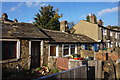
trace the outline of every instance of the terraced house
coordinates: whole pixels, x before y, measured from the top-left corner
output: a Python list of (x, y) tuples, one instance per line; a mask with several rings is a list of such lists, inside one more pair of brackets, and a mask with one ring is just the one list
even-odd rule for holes
[(94, 40), (84, 35), (80, 34), (74, 34), (66, 32), (67, 30), (66, 21), (61, 22), (61, 26), (59, 27), (62, 27), (60, 31), (48, 30), (44, 29), (40, 29), (36, 27), (32, 24), (28, 23), (20, 23), (6, 19), (2, 19), (1, 22), (2, 22), (1, 27), (0, 27), (2, 31), (0, 32), (2, 33), (1, 37), (0, 42), (2, 42), (2, 59), (0, 60), (0, 64), (2, 64), (2, 68), (13, 68), (17, 69), (28, 68), (34, 68), (44, 65), (42, 64), (46, 64), (50, 63), (50, 59), (53, 58), (60, 57), (64, 57), (73, 54), (78, 54), (80, 50), (87, 48), (83, 45), (85, 45), (89, 46), (87, 49), (92, 50), (94, 51), (95, 47), (95, 46), (93, 45), (98, 43)]
[(112, 26), (105, 27), (103, 26), (103, 22), (104, 21), (100, 20), (96, 23), (95, 24), (95, 19), (93, 15), (90, 15), (89, 20), (90, 20), (89, 22), (85, 20), (81, 20), (79, 23), (72, 27), (71, 32), (71, 33), (78, 34), (82, 34), (87, 36), (91, 38), (97, 42), (99, 42), (99, 44), (95, 45), (100, 47), (96, 47), (97, 49), (95, 50), (106, 48), (111, 48), (120, 47), (120, 28), (118, 27), (110, 27)]

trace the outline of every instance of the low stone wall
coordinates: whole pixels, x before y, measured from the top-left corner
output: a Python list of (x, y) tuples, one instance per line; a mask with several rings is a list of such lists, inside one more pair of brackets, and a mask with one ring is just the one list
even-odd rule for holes
[(109, 59), (116, 60), (120, 59), (120, 53), (112, 52), (114, 53), (109, 53), (108, 56)]
[(115, 51), (112, 53), (106, 53), (96, 52), (96, 59), (99, 60), (103, 60), (103, 61), (111, 59), (111, 60), (115, 61), (119, 59), (120, 59), (120, 53), (116, 53)]
[(117, 79), (120, 79), (120, 62), (115, 64), (116, 68), (116, 75)]
[(48, 60), (48, 65), (50, 68), (51, 69), (55, 69), (56, 65), (56, 62), (57, 58), (55, 57), (50, 57), (49, 55)]
[(69, 69), (70, 69), (80, 66), (86, 65), (88, 68), (88, 77), (91, 78), (103, 78), (102, 73), (102, 61), (98, 60), (100, 61), (96, 60), (92, 60), (88, 61), (84, 60), (76, 60), (70, 59), (68, 65)]
[(103, 60), (103, 61), (107, 60), (107, 54), (105, 53), (96, 52), (96, 59), (99, 60)]
[(94, 51), (84, 50), (80, 50), (80, 53), (81, 57), (88, 57), (86, 56), (90, 57), (94, 57)]

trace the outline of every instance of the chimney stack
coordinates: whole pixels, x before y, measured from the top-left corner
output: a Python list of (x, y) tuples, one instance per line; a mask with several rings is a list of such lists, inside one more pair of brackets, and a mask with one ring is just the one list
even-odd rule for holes
[(69, 23), (65, 20), (63, 21), (61, 21), (60, 24), (60, 31), (63, 32), (68, 32), (69, 27), (68, 26), (67, 24)]
[(95, 23), (94, 21), (96, 20), (94, 20), (95, 18), (93, 14), (91, 14), (90, 18), (91, 16), (90, 22)]
[(2, 20), (7, 20), (8, 19), (8, 15), (5, 13), (3, 13), (2, 16)]
[(14, 19), (15, 24), (17, 22), (19, 21), (16, 19)]
[(100, 19), (98, 22), (99, 25), (103, 26), (103, 21)]

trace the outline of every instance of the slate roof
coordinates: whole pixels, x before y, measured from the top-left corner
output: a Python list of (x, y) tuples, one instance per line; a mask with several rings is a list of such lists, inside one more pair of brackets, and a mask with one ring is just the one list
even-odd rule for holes
[(2, 38), (35, 38), (40, 39), (40, 38), (44, 39), (49, 38), (44, 34), (36, 27), (32, 24), (28, 23), (12, 23), (10, 24), (2, 24), (1, 29), (2, 27), (2, 33), (1, 31), (2, 35)]
[(11, 38), (26, 38), (30, 39), (28, 38), (37, 39), (48, 39), (51, 41), (48, 43), (92, 43), (96, 42), (92, 39), (84, 35), (75, 34), (64, 32), (52, 30), (43, 29), (39, 29), (32, 24), (30, 23), (13, 23), (9, 24), (2, 24), (2, 38), (8, 38), (6, 39)]
[(69, 33), (58, 31), (53, 30), (41, 29), (41, 31), (45, 34), (50, 38), (51, 38), (50, 44), (51, 43), (55, 43), (53, 42), (58, 43), (92, 43), (97, 42), (92, 39), (84, 35), (75, 34)]
[(120, 28), (120, 27), (117, 27), (115, 28), (119, 29), (119, 30), (115, 30), (114, 31), (115, 26), (114, 28), (113, 26), (112, 29), (110, 29), (106, 27), (99, 25), (97, 26), (100, 27), (101, 27), (108, 30), (116, 32), (120, 32), (120, 30)]

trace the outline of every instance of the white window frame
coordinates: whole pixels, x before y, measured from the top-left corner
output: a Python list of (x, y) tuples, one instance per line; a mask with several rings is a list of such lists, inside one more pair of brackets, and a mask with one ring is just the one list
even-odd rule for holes
[[(18, 39), (0, 39), (0, 41), (16, 41), (17, 42), (16, 47), (16, 59), (20, 59), (20, 40)], [(15, 59), (14, 57), (13, 59)]]
[(110, 36), (113, 36), (113, 32), (111, 30), (110, 32)]
[(104, 29), (103, 31), (103, 35), (107, 35), (107, 30)]
[(110, 47), (112, 48), (113, 47), (113, 43), (112, 41)]
[(56, 46), (56, 56), (50, 56), (53, 57), (59, 57), (59, 45), (54, 45), (50, 44), (49, 47), (49, 57), (50, 55), (50, 46)]
[(29, 68), (31, 64), (31, 56), (32, 52), (31, 54), (32, 49), (30, 48), (32, 48), (31, 43), (33, 41), (39, 41), (40, 42), (39, 46), (40, 44), (40, 56), (41, 60), (40, 58), (41, 61), (40, 62), (42, 66), (43, 62), (43, 56), (42, 58), (43, 54), (43, 47), (44, 43), (43, 40), (30, 40), (29, 43), (29, 53), (30, 61), (29, 59), (28, 64)]
[[(74, 45), (75, 45), (75, 54), (77, 54), (77, 45), (75, 44), (62, 44), (62, 56), (64, 57), (72, 55), (71, 54), (71, 46)], [(69, 54), (67, 55), (63, 55), (64, 53), (64, 46), (67, 45), (69, 46), (69, 52), (68, 50)]]
[(32, 49), (31, 42), (34, 41), (39, 41), (40, 43), (40, 53), (42, 57), (43, 53), (43, 41), (39, 40), (30, 40), (29, 43), (29, 57), (31, 57), (31, 47)]
[(118, 33), (116, 31), (115, 36), (115, 38), (118, 39)]

